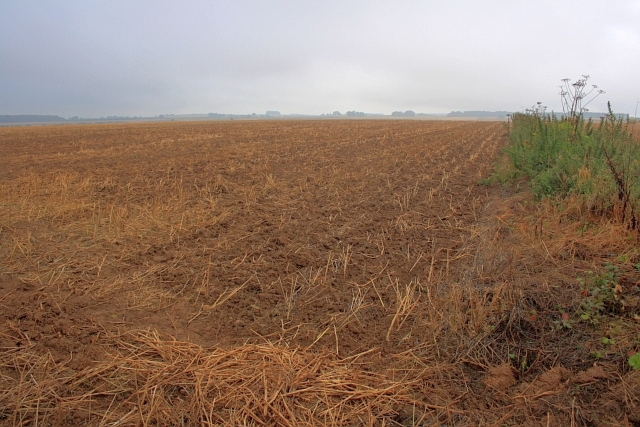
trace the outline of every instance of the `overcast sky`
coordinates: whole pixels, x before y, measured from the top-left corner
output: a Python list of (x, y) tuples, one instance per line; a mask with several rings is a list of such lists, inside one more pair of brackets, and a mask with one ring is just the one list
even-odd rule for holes
[(604, 111), (609, 99), (616, 111), (633, 113), (640, 98), (640, 1), (529, 1), (441, 1), (318, 0), (314, 1), (136, 1), (60, 1), (0, 0), (0, 114), (53, 114), (65, 116), (149, 115), (195, 113), (264, 113), (267, 109), (288, 113), (316, 114), (352, 110), (389, 114), (396, 109), (438, 114), (458, 110), (499, 110), (518, 111), (540, 101), (557, 111), (561, 110), (557, 88), (562, 78), (578, 79), (583, 73), (607, 93), (590, 104), (590, 111)]

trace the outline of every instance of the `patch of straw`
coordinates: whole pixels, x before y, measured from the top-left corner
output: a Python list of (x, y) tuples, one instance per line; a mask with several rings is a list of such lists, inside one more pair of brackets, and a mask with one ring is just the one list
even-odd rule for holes
[(258, 425), (284, 426), (313, 425), (383, 425), (392, 422), (401, 404), (418, 404), (410, 399), (406, 383), (388, 380), (383, 374), (364, 371), (361, 367), (327, 353), (313, 353), (271, 344), (249, 344), (229, 349), (206, 350), (194, 344), (167, 339), (150, 332), (133, 332), (104, 338), (113, 345), (111, 353), (99, 362), (75, 372), (62, 363), (55, 364), (50, 356), (28, 351), (5, 353), (0, 357), (1, 384), (0, 395), (1, 418), (13, 425), (55, 425), (75, 422), (94, 425)]

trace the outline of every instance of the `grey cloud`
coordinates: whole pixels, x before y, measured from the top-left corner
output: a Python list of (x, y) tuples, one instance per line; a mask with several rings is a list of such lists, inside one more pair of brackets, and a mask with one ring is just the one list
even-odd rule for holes
[(540, 100), (558, 109), (557, 87), (561, 78), (588, 73), (608, 94), (595, 108), (602, 109), (609, 98), (619, 111), (633, 111), (640, 95), (633, 83), (640, 61), (640, 7), (638, 1), (582, 2), (426, 1), (278, 2), (228, 2), (70, 1), (58, 4), (42, 1), (5, 1), (0, 6), (0, 114), (41, 113), (67, 115), (148, 115), (170, 113), (213, 112), (247, 113), (276, 108), (283, 112), (317, 113), (351, 109), (389, 113), (397, 108), (428, 112), (445, 112), (455, 109), (519, 109)]

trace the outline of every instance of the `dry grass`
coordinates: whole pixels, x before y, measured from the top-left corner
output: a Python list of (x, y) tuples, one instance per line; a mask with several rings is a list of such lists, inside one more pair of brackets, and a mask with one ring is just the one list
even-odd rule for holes
[(65, 362), (55, 363), (49, 355), (26, 356), (21, 352), (4, 353), (1, 362), (3, 368), (14, 370), (17, 375), (4, 379), (6, 386), (0, 396), (6, 418), (12, 425), (69, 425), (76, 423), (99, 425), (274, 425), (287, 426), (310, 425), (378, 425), (388, 423), (395, 417), (397, 405), (423, 405), (412, 400), (408, 392), (409, 384), (389, 380), (383, 375), (364, 370), (357, 362), (358, 357), (340, 360), (330, 353), (310, 353), (268, 343), (243, 345), (228, 350), (218, 349), (207, 351), (196, 345), (159, 337), (156, 333), (138, 333), (102, 337), (102, 343), (108, 346), (110, 354), (100, 363), (70, 375)]

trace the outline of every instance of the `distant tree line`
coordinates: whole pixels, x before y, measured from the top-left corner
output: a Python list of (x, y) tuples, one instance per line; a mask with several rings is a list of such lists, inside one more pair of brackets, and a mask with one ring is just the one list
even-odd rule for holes
[(0, 115), (0, 123), (36, 123), (59, 122), (64, 122), (68, 121), (64, 118), (56, 115)]
[(324, 113), (319, 116), (321, 117), (381, 117), (385, 115), (381, 113), (368, 113), (360, 111), (352, 110), (347, 112), (343, 114), (339, 111), (335, 111), (331, 113), (324, 114)]
[(393, 117), (415, 117), (416, 115), (416, 113), (415, 112), (411, 110), (408, 110), (404, 112), (400, 111), (395, 111), (390, 115)]
[(448, 117), (507, 117), (512, 112), (504, 111), (453, 111), (446, 116)]

